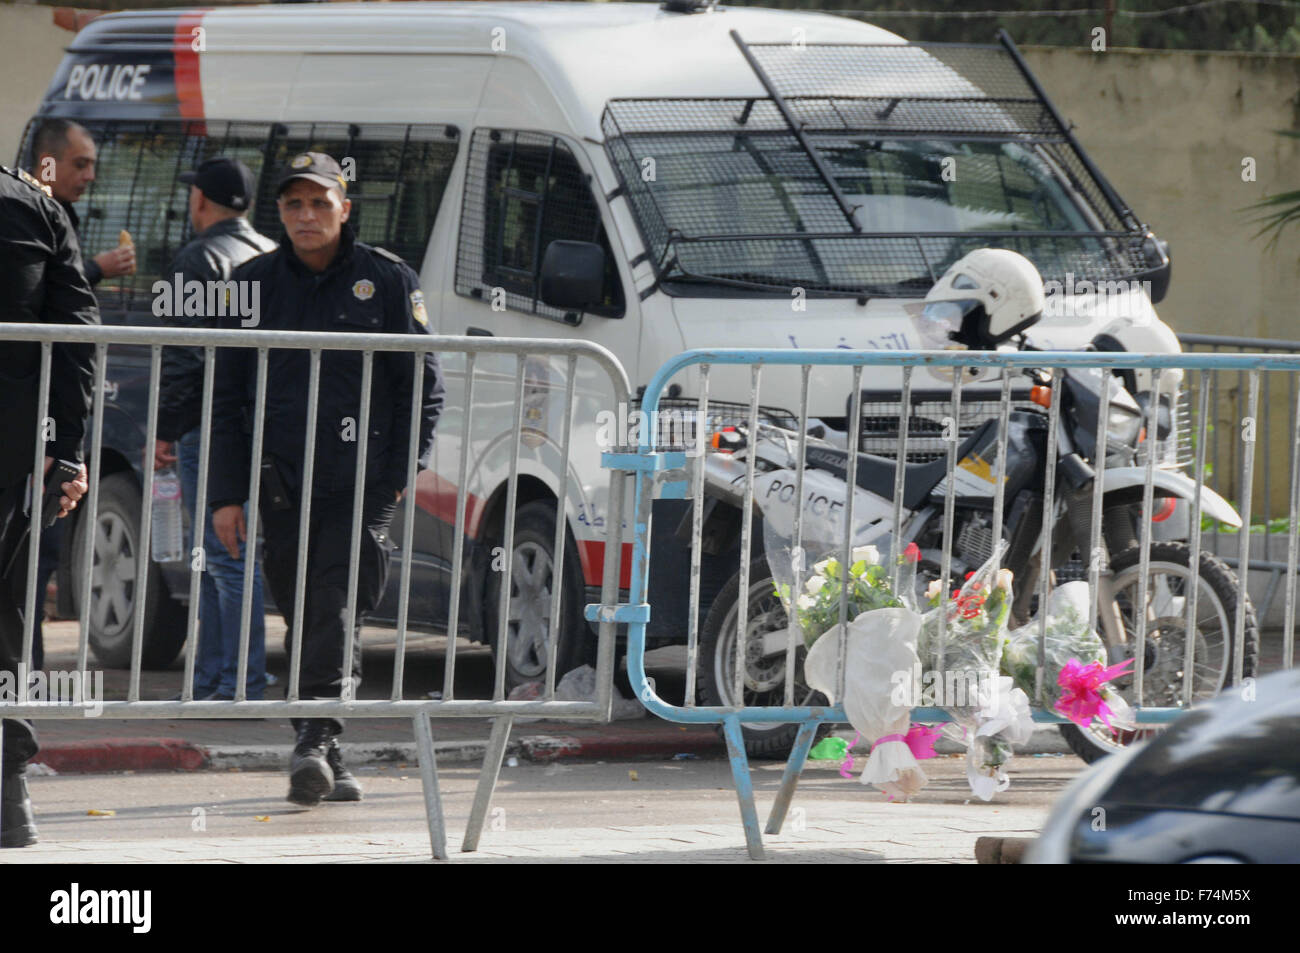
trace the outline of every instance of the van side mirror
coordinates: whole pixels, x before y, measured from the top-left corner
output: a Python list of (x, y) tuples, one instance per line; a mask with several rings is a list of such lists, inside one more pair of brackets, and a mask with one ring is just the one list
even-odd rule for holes
[(1172, 265), (1168, 242), (1156, 238), (1154, 234), (1148, 233), (1143, 245), (1143, 254), (1151, 269), (1142, 273), (1137, 278), (1150, 283), (1150, 299), (1153, 304), (1159, 303), (1167, 294), (1171, 279)]
[(586, 311), (592, 306), (600, 304), (603, 299), (605, 255), (601, 246), (596, 243), (555, 239), (547, 246), (542, 263), (539, 286), (541, 300), (549, 306), (566, 310)]

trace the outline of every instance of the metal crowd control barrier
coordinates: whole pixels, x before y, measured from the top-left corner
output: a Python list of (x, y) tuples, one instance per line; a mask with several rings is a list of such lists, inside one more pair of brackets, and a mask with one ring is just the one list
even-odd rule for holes
[[(746, 594), (750, 592), (749, 552), (754, 516), (755, 453), (749, 452), (743, 490), (733, 705), (696, 706), (694, 677), (699, 647), (699, 590), (693, 579), (689, 614), (687, 695), (682, 706), (661, 699), (645, 672), (646, 625), (653, 608), (647, 589), (652, 499), (657, 496), (693, 496), (692, 570), (697, 577), (701, 558), (701, 525), (704, 491), (702, 458), (688, 477), (686, 451), (658, 448), (659, 427), (642, 427), (638, 447), (604, 454), (604, 466), (635, 475), (633, 556), (627, 604), (589, 607), (594, 618), (628, 623), (628, 666), (631, 683), (650, 712), (673, 722), (720, 725), (727, 745), (749, 853), (756, 860), (764, 856), (741, 725), (784, 723), (799, 727), (765, 831), (779, 833), (819, 725), (846, 722), (843, 705), (796, 704), (792, 692), (799, 636), (797, 623), (786, 626), (784, 704), (760, 706), (744, 704), (748, 639)], [(850, 385), (846, 429), (851, 450), (862, 432), (863, 371), (868, 368), (901, 368), (903, 408), (910, 406), (915, 369), (951, 369), (953, 418), (960, 406), (966, 368), (990, 368), (1004, 371), (992, 539), (1001, 539), (1004, 516), (1004, 484), (1011, 377), (1018, 369), (1051, 368), (1054, 386), (1047, 414), (1047, 461), (1055, 460), (1061, 409), (1062, 368), (1148, 369), (1153, 375), (1152, 389), (1159, 393), (1161, 374), (1175, 370), (1240, 371), (1250, 383), (1249, 415), (1256, 414), (1260, 376), (1300, 371), (1300, 356), (1038, 352), (1015, 353), (720, 349), (688, 351), (662, 366), (646, 387), (641, 408), (650, 420), (675, 375), (690, 369), (686, 393), (698, 393), (698, 421), (707, 420), (710, 371), (727, 371), (732, 389), (749, 373), (751, 400), (748, 419), (751, 440), (756, 431), (764, 370), (783, 367), (801, 369), (801, 385), (789, 377), (781, 379), (781, 396), (799, 394), (796, 498), (802, 500), (810, 373), (817, 370), (820, 388), (832, 380)], [(1193, 655), (1201, 623), (1197, 600), (1204, 601), (1199, 533), (1193, 533), (1180, 615), (1185, 631), (1183, 693), (1173, 700), (1193, 699)], [(1133, 655), (1145, 659), (1154, 604), (1168, 608), (1172, 583), (1159, 593), (1150, 593), (1152, 520), (1141, 517), (1138, 592)], [(1292, 465), (1287, 605), (1282, 664), (1293, 665), (1297, 513), (1300, 496), (1300, 459)], [(948, 442), (946, 496), (942, 508), (943, 551), (940, 578), (949, 578), (952, 566), (956, 440)], [(1247, 599), (1237, 598), (1235, 618), (1226, 621), (1222, 667), (1227, 669), (1227, 633), (1236, 632), (1231, 671), (1233, 683), (1253, 673), (1244, 662)], [(1133, 675), (1137, 723), (1156, 725), (1174, 720), (1186, 709), (1178, 706), (1143, 707), (1143, 665)], [(1055, 467), (1047, 465), (1042, 507), (1041, 552), (1052, 552), (1057, 495)], [(1065, 719), (1043, 707), (1046, 614), (1041, 612), (1034, 721), (1061, 724)], [(908, 422), (903, 416), (894, 482), (894, 526), (901, 525)], [(1241, 517), (1250, 526), (1254, 434), (1243, 441), (1245, 479), (1241, 499)], [(1097, 479), (1090, 504), (1090, 553), (1097, 553), (1102, 531), (1102, 480)], [(1153, 514), (1156, 454), (1147, 453), (1139, 513)], [(1197, 474), (1203, 472), (1209, 391), (1199, 390)], [(1102, 398), (1098, 418), (1096, 459), (1105, 460), (1110, 394)], [(852, 494), (848, 496), (841, 565), (848, 565), (854, 523)], [(949, 720), (940, 707), (920, 707), (912, 709), (912, 721), (932, 723)], [(1094, 558), (1086, 570), (1092, 593), (1110, 573)], [(1143, 420), (1150, 435), (1159, 433), (1158, 401), (1150, 401)], [(1201, 523), (1204, 492), (1198, 481), (1192, 497), (1192, 527)], [(1039, 572), (1038, 605), (1046, 605), (1052, 574)], [(1248, 533), (1241, 533), (1239, 560), (1243, 577), (1249, 568)], [(696, 430), (696, 456), (707, 453), (704, 428)], [(848, 454), (847, 484), (855, 483), (857, 456)], [(841, 698), (845, 658), (842, 639), (838, 662)], [(801, 591), (804, 567), (796, 566), (794, 592)], [(795, 517), (795, 551), (800, 551), (800, 517)], [(844, 600), (840, 601), (840, 624), (847, 622)], [(1295, 433), (1294, 453), (1300, 456), (1300, 433)], [(1095, 601), (1089, 622), (1098, 624)]]
[[(103, 701), (103, 717), (141, 719), (309, 717), (410, 717), (414, 722), (433, 857), (447, 858), (446, 833), (434, 755), (431, 717), (490, 717), (494, 722), (462, 848), (476, 850), (515, 716), (601, 722), (609, 720), (615, 647), (614, 622), (602, 619), (598, 634), (596, 698), (564, 702), (555, 698), (556, 638), (549, 639), (549, 677), (540, 699), (510, 702), (504, 691), (506, 651), (497, 652), (494, 696), (483, 699), (457, 699), (454, 683), (466, 523), (467, 489), (476, 392), (511, 377), (503, 372), (485, 373), (486, 385), (476, 380), (475, 367), (490, 356), (513, 357), (513, 410), (503, 548), (512, 553), (524, 415), (525, 359), (546, 358), (562, 366), (561, 387), (552, 375), (544, 388), (563, 395), (561, 433), (545, 437), (561, 461), (570, 458), (577, 374), (596, 372), (600, 406), (629, 402), (628, 378), (616, 358), (603, 347), (584, 341), (451, 336), (50, 326), (11, 324), (0, 329), (3, 342), (39, 342), (41, 349), (37, 433), (48, 412), (53, 345), (73, 343), (95, 347), (94, 400), (88, 446), (89, 487), (78, 517), (96, 525), (104, 415), (106, 362), (109, 345), (144, 345), (150, 348), (147, 436), (156, 433), (162, 347), (173, 345), (204, 348), (205, 358), (197, 512), (206, 508), (216, 348), (243, 348), (256, 350), (256, 406), (250, 460), (262, 459), (269, 351), (291, 349), (309, 351), (310, 373), (290, 670), (285, 701), (246, 699), (255, 545), (246, 546), (237, 694), (233, 701), (194, 701), (192, 694), (202, 561), (191, 566), (183, 693), (180, 702), (141, 699), (144, 611), (135, 611), (128, 698)], [(309, 523), (323, 352), (362, 352), (363, 372), (351, 549), (359, 547), (375, 353), (465, 355), (464, 401), (456, 494), (455, 546), (450, 583), (451, 599), (443, 698), (418, 700), (402, 698), (410, 593), (411, 559), (403, 560), (391, 698), (302, 699), (298, 696)], [(625, 477), (610, 474), (602, 601), (611, 605), (617, 598)], [(403, 539), (408, 556), (412, 547), (422, 364), (415, 356)], [(135, 605), (144, 606), (150, 556), (153, 469), (144, 467)], [(55, 701), (34, 701), (23, 684), (19, 699), (0, 701), (0, 717), (50, 720), (80, 716)], [(28, 547), (22, 662), (31, 672), (37, 547)], [(87, 672), (92, 573), (86, 570), (80, 597), (79, 672)], [(513, 559), (505, 563), (496, 644), (506, 646)], [(256, 541), (259, 518), (260, 472), (251, 468), (247, 538)], [(565, 519), (557, 519), (554, 579), (563, 579)], [(352, 559), (347, 593), (349, 621), (356, 621), (358, 568)], [(567, 466), (557, 473), (556, 498), (566, 500), (570, 486)], [(95, 533), (86, 533), (81, 557), (90, 567)], [(560, 598), (550, 605), (550, 632), (559, 631)], [(351, 673), (353, 624), (343, 654), (346, 673)], [(40, 472), (45, 445), (38, 439), (34, 467)], [(33, 507), (30, 529), (36, 538), (39, 507)], [(539, 421), (529, 420), (530, 434), (537, 437)]]
[[(1241, 499), (1241, 488), (1249, 482), (1260, 503), (1254, 509), (1255, 526), (1263, 529), (1251, 546), (1249, 572), (1268, 576), (1262, 596), (1256, 602), (1261, 624), (1276, 622), (1274, 609), (1279, 590), (1293, 592), (1295, 567), (1288, 554), (1295, 538), (1294, 530), (1284, 529), (1278, 514), (1292, 508), (1291, 497), (1282, 498), (1282, 492), (1288, 490), (1287, 470), (1294, 467), (1295, 442), (1289, 438), (1297, 432), (1297, 380), (1289, 374), (1284, 382), (1274, 377), (1265, 392), (1252, 399), (1249, 380), (1244, 370), (1220, 368), (1201, 372), (1196, 386), (1207, 391), (1210, 411), (1203, 471), (1205, 483), (1229, 500)], [(1186, 333), (1178, 336), (1184, 350), (1191, 353), (1256, 354), (1299, 354), (1300, 341)], [(1232, 436), (1254, 398), (1262, 410), (1258, 420), (1258, 432), (1264, 436), (1257, 441), (1251, 476), (1247, 476), (1242, 444)], [(1232, 537), (1222, 533), (1217, 523), (1204, 532), (1205, 544), (1235, 570), (1241, 565)], [(1275, 444), (1285, 452), (1274, 453)], [(1291, 609), (1283, 608), (1289, 619)]]

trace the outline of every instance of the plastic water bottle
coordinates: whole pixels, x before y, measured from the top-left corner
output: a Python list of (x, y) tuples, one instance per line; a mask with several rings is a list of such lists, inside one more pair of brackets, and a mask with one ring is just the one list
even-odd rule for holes
[(152, 557), (155, 562), (171, 562), (183, 559), (183, 523), (180, 481), (174, 467), (169, 466), (154, 473), (151, 520)]

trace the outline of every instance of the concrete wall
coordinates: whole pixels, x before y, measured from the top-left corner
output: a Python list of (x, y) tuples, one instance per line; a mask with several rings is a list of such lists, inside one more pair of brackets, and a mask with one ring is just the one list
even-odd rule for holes
[[(1293, 228), (1268, 252), (1242, 207), (1280, 192), (1300, 189), (1300, 141), (1272, 134), (1275, 129), (1300, 129), (1300, 57), (1288, 55), (1113, 50), (1105, 53), (1057, 48), (1029, 48), (1025, 57), (1064, 117), (1076, 124), (1076, 134), (1123, 198), (1171, 246), (1174, 268), (1170, 294), (1157, 310), (1176, 330), (1300, 340), (1300, 228)], [(1256, 159), (1256, 182), (1242, 182), (1242, 159)]]
[[(1263, 197), (1300, 187), (1300, 141), (1274, 136), (1271, 130), (1300, 128), (1300, 56), (1116, 50), (1105, 53), (1059, 48), (1028, 48), (1025, 55), (1035, 73), (1118, 191), (1173, 249), (1174, 277), (1170, 295), (1160, 307), (1161, 316), (1179, 330), (1300, 339), (1300, 228), (1293, 229), (1275, 249), (1267, 252), (1241, 208)], [(12, 163), (25, 122), (34, 111), (72, 34), (55, 26), (53, 8), (0, 3), (0, 163)], [(1257, 182), (1242, 182), (1240, 161), (1248, 155), (1257, 160)]]
[(54, 26), (54, 10), (49, 7), (0, 3), (0, 165), (13, 165), (25, 125), (38, 106), (62, 57), (64, 48), (73, 39), (73, 33)]

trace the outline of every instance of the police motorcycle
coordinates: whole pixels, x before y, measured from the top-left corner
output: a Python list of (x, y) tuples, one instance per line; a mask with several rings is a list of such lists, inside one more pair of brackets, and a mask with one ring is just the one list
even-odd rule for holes
[[(1134, 655), (1139, 605), (1146, 615), (1143, 699), (1145, 706), (1180, 707), (1213, 696), (1231, 682), (1237, 602), (1245, 599), (1244, 676), (1256, 672), (1259, 638), (1255, 613), (1233, 570), (1204, 550), (1195, 568), (1187, 542), (1151, 539), (1145, 602), (1140, 604), (1141, 509), (1147, 467), (1139, 464), (1139, 448), (1146, 438), (1144, 408), (1116, 374), (1096, 367), (1061, 370), (1050, 554), (1045, 557), (1052, 585), (1087, 576), (1095, 480), (1102, 479), (1101, 545), (1090, 556), (1098, 561), (1098, 627), (1112, 665)], [(727, 428), (710, 439), (716, 451), (703, 457), (705, 497), (715, 497), (709, 519), (717, 518), (720, 506), (742, 508), (748, 458), (755, 459), (753, 501), (763, 524), (764, 551), (750, 564), (743, 705), (784, 705), (788, 618), (773, 583), (792, 575), (784, 564), (795, 551), (804, 576), (818, 559), (839, 554), (843, 546), (850, 436), (811, 419), (805, 438), (802, 498), (796, 499), (799, 434), (774, 424)], [(1011, 627), (1026, 624), (1034, 615), (1041, 586), (1043, 522), (1052, 374), (1042, 370), (1009, 370), (1032, 381), (1032, 403), (1009, 410), (1003, 469), (999, 470), (1000, 420), (990, 418), (957, 446), (949, 585), (955, 586), (994, 554), (995, 474), (1004, 473), (1002, 565), (1015, 574)], [(923, 320), (930, 346), (992, 350), (1014, 341), (1019, 350), (1032, 350), (1023, 333), (1042, 317), (1043, 284), (1034, 264), (1009, 249), (979, 249), (954, 264), (924, 299)], [(919, 547), (918, 588), (939, 577), (942, 565), (945, 503), (948, 492), (947, 456), (930, 463), (906, 465), (900, 521), (895, 527), (896, 461), (858, 451), (853, 506), (853, 547), (876, 543), (896, 554), (909, 542)], [(717, 595), (699, 633), (697, 704), (732, 706), (740, 577), (738, 571)], [(1096, 724), (1086, 731), (1071, 724), (1059, 728), (1075, 753), (1090, 763), (1152, 731), (1146, 727), (1113, 733)], [(797, 725), (744, 725), (747, 752), (754, 757), (784, 757), (792, 745)], [(1155, 515), (1175, 499), (1193, 500), (1197, 485), (1183, 473), (1155, 469)], [(1185, 695), (1186, 610), (1193, 584), (1198, 586), (1191, 697)], [(1223, 497), (1202, 486), (1203, 515), (1238, 528), (1242, 519)], [(798, 634), (794, 705), (825, 704), (825, 699), (802, 683), (803, 641)], [(1104, 460), (1096, 460), (1097, 429), (1104, 387), (1109, 391)], [(1131, 674), (1114, 683), (1128, 701), (1135, 702)], [(792, 547), (796, 508), (801, 512), (801, 546)], [(1093, 342), (1098, 349), (1113, 349), (1113, 341)]]

